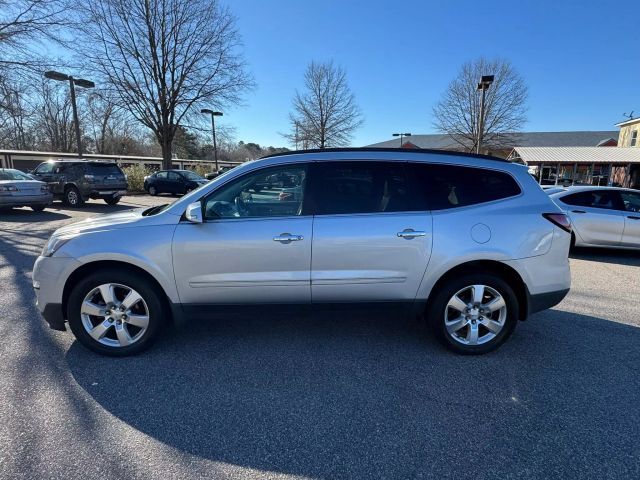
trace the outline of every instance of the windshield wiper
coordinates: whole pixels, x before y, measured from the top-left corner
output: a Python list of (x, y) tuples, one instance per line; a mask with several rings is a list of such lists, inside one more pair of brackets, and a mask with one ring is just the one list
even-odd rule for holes
[(154, 215), (158, 213), (170, 204), (163, 204), (158, 206), (152, 207), (142, 212), (143, 217), (144, 216), (149, 216)]

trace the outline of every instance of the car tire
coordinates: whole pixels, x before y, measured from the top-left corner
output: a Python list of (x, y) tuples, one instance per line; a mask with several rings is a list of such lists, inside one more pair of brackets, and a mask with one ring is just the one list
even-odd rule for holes
[(496, 349), (511, 336), (518, 320), (519, 304), (514, 291), (504, 279), (498, 275), (489, 273), (478, 273), (450, 278), (438, 287), (427, 308), (427, 319), (439, 340), (449, 349), (457, 353), (473, 355), (484, 354)]
[(112, 206), (118, 204), (120, 200), (120, 197), (108, 197), (104, 199), (107, 204)]
[(154, 186), (150, 186), (148, 189), (148, 193), (152, 196), (156, 196), (158, 193), (157, 188)]
[[(137, 354), (149, 348), (156, 339), (161, 330), (166, 318), (164, 303), (160, 295), (146, 277), (136, 272), (111, 268), (97, 271), (87, 276), (74, 286), (69, 297), (67, 309), (67, 316), (70, 328), (80, 343), (94, 352), (109, 356), (119, 357)], [(141, 298), (130, 305), (124, 304), (127, 293), (135, 292)], [(107, 291), (110, 298), (104, 297), (102, 291)], [(122, 311), (117, 307), (130, 308)], [(92, 315), (93, 311), (99, 314)]]
[(78, 189), (74, 186), (70, 186), (65, 189), (63, 200), (64, 204), (71, 207), (80, 207), (85, 203)]
[(40, 204), (38, 205), (32, 205), (31, 208), (34, 212), (39, 212), (43, 211), (46, 207), (48, 205), (44, 204)]

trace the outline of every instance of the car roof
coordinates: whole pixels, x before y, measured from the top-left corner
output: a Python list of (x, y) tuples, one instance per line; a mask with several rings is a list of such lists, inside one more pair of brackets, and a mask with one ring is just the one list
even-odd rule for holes
[(263, 159), (291, 155), (295, 155), (337, 153), (370, 152), (381, 153), (424, 154), (449, 155), (447, 156), (457, 155), (466, 157), (479, 158), (485, 160), (491, 160), (500, 162), (511, 163), (507, 160), (494, 156), (463, 152), (445, 150), (413, 148), (409, 149), (391, 148), (363, 147), (346, 147), (342, 148), (333, 148), (317, 149), (295, 150), (271, 154), (260, 158)]
[(549, 195), (552, 196), (558, 196), (566, 194), (583, 192), (588, 191), (599, 191), (606, 190), (623, 191), (636, 192), (640, 193), (640, 191), (635, 189), (619, 187), (601, 186), (591, 186), (587, 185), (585, 186), (574, 186), (564, 187), (562, 191), (556, 192)]
[(79, 159), (75, 160), (59, 159), (53, 160), (48, 160), (41, 163), (57, 163), (80, 164), (91, 164), (110, 165), (114, 165), (118, 166), (116, 162), (105, 161), (91, 160), (87, 160)]

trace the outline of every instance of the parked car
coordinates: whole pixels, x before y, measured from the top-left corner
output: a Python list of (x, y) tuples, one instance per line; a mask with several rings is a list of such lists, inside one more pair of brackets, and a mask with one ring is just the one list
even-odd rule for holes
[(149, 176), (145, 177), (144, 184), (144, 190), (153, 196), (163, 193), (178, 194), (185, 194), (207, 183), (207, 180), (194, 172), (189, 170), (163, 170), (156, 172)]
[(26, 206), (30, 207), (35, 211), (41, 211), (52, 202), (53, 197), (46, 183), (34, 179), (29, 175), (18, 170), (1, 168), (0, 171), (0, 210), (7, 210), (16, 207), (21, 207)]
[(601, 247), (609, 247), (633, 249), (640, 249), (640, 191), (631, 189), (608, 187), (581, 186), (564, 188), (561, 192), (552, 193), (550, 196), (570, 218), (573, 227), (572, 240), (572, 245), (578, 246)]
[[(275, 155), (242, 165), (171, 204), (101, 217), (64, 227), (53, 233), (35, 264), (33, 278), (38, 307), (52, 328), (64, 330), (66, 320), (79, 341), (91, 350), (116, 357), (139, 352), (150, 346), (167, 320), (204, 316), (222, 305), (295, 304), (337, 302), (390, 302), (407, 305), (426, 317), (443, 343), (457, 353), (478, 354), (494, 350), (510, 336), (519, 320), (562, 301), (570, 286), (568, 255), (571, 235), (569, 220), (521, 166), (491, 157), (445, 152), (390, 149), (331, 149)], [(254, 189), (275, 175), (298, 179), (300, 192), (287, 192), (285, 186), (259, 192)]]
[(54, 199), (61, 200), (67, 205), (73, 207), (80, 207), (87, 199), (103, 199), (108, 205), (114, 205), (118, 203), (122, 195), (126, 194), (128, 186), (126, 176), (120, 167), (115, 163), (109, 162), (78, 160), (57, 160), (42, 163), (30, 173), (37, 179), (47, 183)]
[(208, 180), (212, 180), (218, 176), (230, 170), (235, 167), (229, 166), (224, 166), (219, 168), (216, 172), (211, 172), (206, 174), (205, 177)]

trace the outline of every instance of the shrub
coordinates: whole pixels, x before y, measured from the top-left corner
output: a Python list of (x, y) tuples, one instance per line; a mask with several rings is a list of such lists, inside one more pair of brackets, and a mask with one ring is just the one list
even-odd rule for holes
[(140, 192), (144, 191), (144, 178), (153, 172), (148, 168), (142, 164), (135, 164), (123, 168), (124, 173), (127, 175), (128, 187), (129, 192)]

